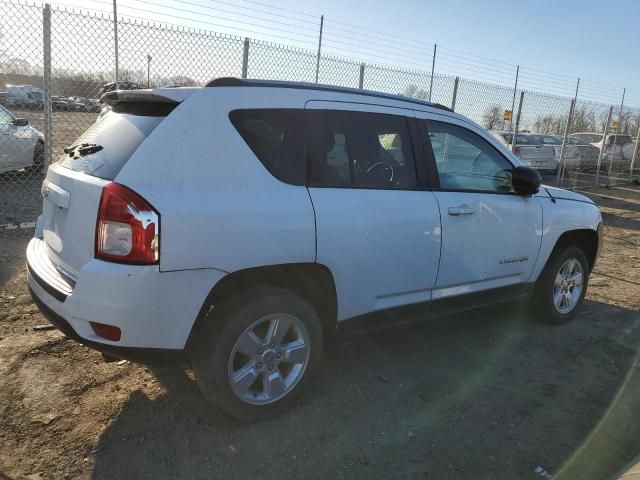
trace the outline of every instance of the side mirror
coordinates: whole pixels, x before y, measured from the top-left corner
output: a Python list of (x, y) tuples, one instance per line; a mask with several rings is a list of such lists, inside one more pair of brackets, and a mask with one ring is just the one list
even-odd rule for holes
[(529, 167), (519, 166), (514, 169), (511, 173), (511, 180), (514, 191), (522, 195), (531, 195), (537, 193), (543, 179), (537, 171)]
[(28, 124), (28, 120), (26, 119), (21, 118), (17, 118), (12, 121), (14, 126), (20, 126), (18, 127), (27, 126)]

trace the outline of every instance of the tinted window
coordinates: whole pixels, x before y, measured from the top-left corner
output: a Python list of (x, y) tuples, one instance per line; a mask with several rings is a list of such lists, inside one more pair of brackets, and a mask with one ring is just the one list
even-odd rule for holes
[(435, 159), (441, 189), (474, 190), (505, 192), (511, 191), (510, 172), (513, 168), (512, 164), (492, 146), (478, 135), (464, 128), (446, 123), (427, 121), (428, 134)]
[(311, 110), (306, 112), (306, 121), (307, 155), (309, 166), (309, 184), (317, 186), (374, 188), (410, 188), (417, 186), (412, 150), (406, 118), (400, 116), (361, 112), (356, 112), (321, 110)]
[(277, 178), (285, 182), (299, 185), (304, 184), (305, 173), (304, 154), (304, 144), (302, 132), (303, 111), (294, 109), (256, 109), (254, 110), (237, 110), (230, 113), (230, 118), (234, 126), (253, 152), (267, 169)]

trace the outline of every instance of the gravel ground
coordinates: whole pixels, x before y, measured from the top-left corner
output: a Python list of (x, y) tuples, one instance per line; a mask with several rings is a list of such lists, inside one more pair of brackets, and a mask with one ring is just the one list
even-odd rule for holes
[[(591, 193), (602, 207), (607, 225), (604, 251), (596, 267), (582, 313), (573, 323), (558, 327), (539, 325), (520, 309), (490, 309), (342, 339), (329, 351), (320, 375), (295, 408), (277, 419), (246, 425), (231, 420), (203, 402), (189, 371), (152, 369), (131, 363), (105, 362), (100, 354), (66, 339), (56, 330), (34, 331), (35, 326), (46, 323), (29, 298), (25, 286), (24, 250), (32, 232), (28, 230), (0, 231), (0, 478), (248, 478), (267, 478), (288, 473), (290, 478), (543, 479), (536, 467), (555, 474), (587, 440), (617, 397), (634, 362), (640, 338), (640, 188), (625, 187)], [(611, 459), (611, 474), (637, 455), (637, 440)], [(639, 424), (637, 417), (627, 419), (629, 424)]]

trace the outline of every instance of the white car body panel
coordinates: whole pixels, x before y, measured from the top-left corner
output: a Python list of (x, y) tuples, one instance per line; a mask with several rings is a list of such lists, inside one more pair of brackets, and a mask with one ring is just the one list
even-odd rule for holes
[[(531, 281), (535, 281), (541, 272), (561, 235), (567, 232), (575, 230), (586, 230), (597, 231), (598, 227), (602, 222), (602, 216), (598, 207), (587, 198), (575, 193), (555, 188), (545, 187), (536, 195), (542, 206), (544, 219), (542, 237), (542, 242), (538, 259), (532, 273)], [(545, 190), (549, 190), (554, 197), (549, 196)]]
[[(145, 137), (113, 180), (135, 191), (160, 213), (160, 265), (134, 266), (94, 259), (95, 222), (102, 188), (110, 181), (56, 164), (50, 167), (43, 189), (47, 193), (33, 242), (42, 242), (31, 256), (76, 282), (72, 292), (63, 304), (51, 296), (30, 275), (29, 286), (50, 309), (67, 320), (83, 339), (110, 344), (93, 332), (88, 321), (97, 321), (122, 328), (122, 337), (117, 346), (182, 349), (208, 293), (228, 273), (256, 267), (292, 263), (320, 263), (329, 269), (336, 285), (339, 321), (383, 309), (514, 285), (534, 283), (562, 232), (577, 229), (596, 230), (601, 221), (600, 211), (582, 195), (544, 187), (534, 196), (445, 191), (321, 188), (287, 184), (276, 179), (256, 157), (229, 120), (229, 111), (245, 108), (329, 108), (391, 113), (448, 122), (473, 130), (498, 149), (516, 167), (522, 162), (483, 128), (458, 114), (397, 99), (299, 88), (217, 87), (197, 89), (161, 89), (144, 92), (124, 92), (123, 96), (155, 95), (173, 98), (182, 102)], [(476, 211), (469, 217), (448, 216), (448, 207), (466, 204)], [(82, 158), (82, 162), (107, 161), (115, 146)]]

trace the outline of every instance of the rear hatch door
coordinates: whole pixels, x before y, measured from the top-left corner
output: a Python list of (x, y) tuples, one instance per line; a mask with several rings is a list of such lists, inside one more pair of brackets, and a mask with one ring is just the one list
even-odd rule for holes
[(134, 152), (147, 138), (155, 128), (178, 104), (177, 99), (156, 94), (152, 91), (116, 92), (105, 95), (107, 103), (111, 105), (111, 110), (103, 114), (83, 135), (64, 151), (58, 161), (50, 166), (42, 186), (43, 212), (38, 221), (38, 231), (44, 241), (49, 258), (62, 273), (75, 281), (82, 266), (94, 257), (95, 229), (98, 209), (103, 187), (112, 181)]

